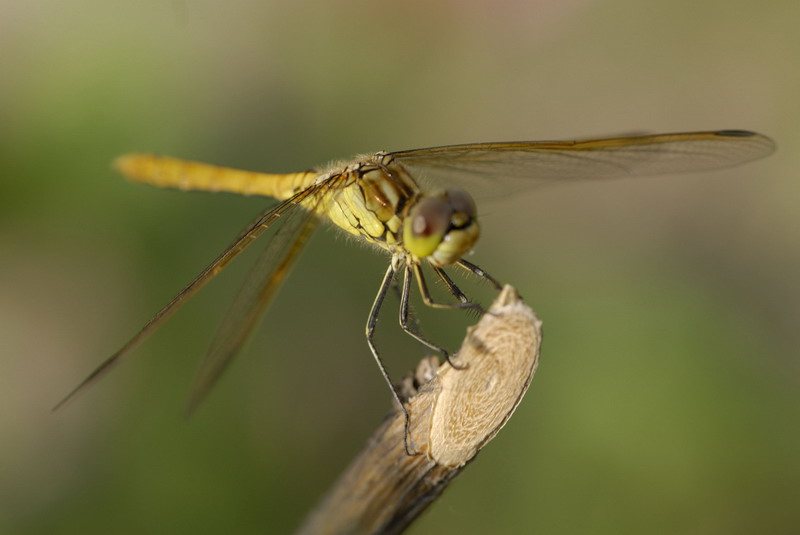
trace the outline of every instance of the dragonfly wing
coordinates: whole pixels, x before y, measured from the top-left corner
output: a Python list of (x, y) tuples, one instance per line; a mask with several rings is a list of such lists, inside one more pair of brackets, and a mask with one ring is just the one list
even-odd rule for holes
[(109, 357), (52, 409), (57, 410), (80, 393), (84, 391), (103, 377), (117, 364), (125, 358), (157, 329), (190, 298), (215, 276), (232, 260), (247, 248), (255, 239), (280, 218), (291, 214), (295, 208), (317, 189), (320, 185), (315, 185), (268, 209), (258, 216), (235, 240), (179, 293), (150, 319), (139, 332), (135, 335), (121, 348)]
[(538, 183), (555, 180), (574, 180), (654, 175), (711, 170), (737, 165), (769, 155), (774, 149), (774, 144), (769, 138), (753, 132), (730, 130), (726, 131), (668, 134), (570, 141), (548, 141), (485, 143), (446, 146), (390, 153), (394, 158), (405, 166), (419, 179), (447, 185), (460, 185), (479, 197), (492, 196), (527, 189)]
[(191, 412), (203, 401), (229, 364), (234, 359), (281, 286), (302, 249), (317, 227), (320, 218), (311, 210), (296, 210), (287, 216), (283, 224), (271, 239), (248, 275), (243, 285), (223, 317), (197, 373), (188, 404), (188, 411)]

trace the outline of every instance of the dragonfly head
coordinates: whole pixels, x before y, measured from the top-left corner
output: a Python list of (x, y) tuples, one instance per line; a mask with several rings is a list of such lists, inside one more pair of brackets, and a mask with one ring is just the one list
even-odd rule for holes
[(403, 230), (403, 244), (407, 251), (413, 256), (419, 259), (425, 258), (434, 265), (439, 267), (449, 265), (461, 259), (473, 246), (477, 240), (480, 232), (477, 220), (477, 212), (475, 203), (471, 196), (464, 190), (452, 188), (439, 193), (421, 196), (409, 209), (404, 221)]

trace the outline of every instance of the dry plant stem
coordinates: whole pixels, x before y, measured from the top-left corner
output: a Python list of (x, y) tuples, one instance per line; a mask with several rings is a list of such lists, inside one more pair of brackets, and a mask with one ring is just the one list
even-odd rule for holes
[(436, 369), (429, 359), (424, 359), (418, 367), (417, 377), (433, 377), (408, 399), (406, 404), (410, 417), (409, 448), (419, 454), (410, 456), (405, 453), (403, 441), (404, 418), (401, 411), (392, 412), (374, 434), (365, 447), (308, 517), (298, 534), (383, 534), (400, 533), (429, 505), (436, 499), (453, 479), (497, 433), (508, 420), (525, 393), (537, 366), (541, 337), (540, 323), (511, 286), (506, 286), (479, 323), (470, 328), (460, 350), (454, 358), (457, 364), (467, 368), (458, 370), (445, 363)]

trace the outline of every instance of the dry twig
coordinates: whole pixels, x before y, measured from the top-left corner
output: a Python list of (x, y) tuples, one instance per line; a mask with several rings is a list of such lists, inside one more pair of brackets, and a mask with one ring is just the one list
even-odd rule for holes
[(469, 328), (461, 349), (455, 357), (457, 364), (467, 368), (455, 369), (446, 363), (436, 369), (437, 359), (424, 359), (418, 366), (416, 376), (422, 386), (410, 396), (406, 404), (410, 416), (409, 447), (419, 454), (410, 456), (405, 453), (403, 441), (404, 416), (399, 410), (390, 414), (359, 454), (308, 517), (298, 534), (383, 534), (400, 533), (429, 505), (439, 496), (449, 483), (503, 427), (521, 400), (536, 370), (541, 340), (540, 322), (510, 286), (506, 286), (479, 323)]

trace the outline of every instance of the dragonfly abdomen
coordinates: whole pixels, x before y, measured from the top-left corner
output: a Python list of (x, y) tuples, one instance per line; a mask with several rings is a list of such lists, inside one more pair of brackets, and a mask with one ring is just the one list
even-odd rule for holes
[(170, 157), (145, 154), (129, 154), (116, 159), (113, 166), (129, 179), (161, 187), (216, 192), (228, 192), (249, 195), (262, 195), (284, 200), (313, 183), (317, 176), (315, 171), (281, 174), (262, 173), (228, 168)]

